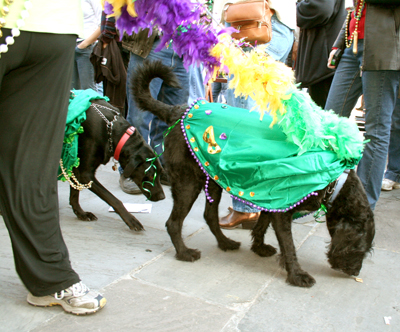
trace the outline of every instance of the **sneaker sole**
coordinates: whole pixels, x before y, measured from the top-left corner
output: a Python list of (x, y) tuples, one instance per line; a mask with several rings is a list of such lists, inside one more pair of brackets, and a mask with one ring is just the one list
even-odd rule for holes
[(399, 184), (395, 184), (397, 185), (393, 185), (392, 187), (382, 187), (381, 190), (386, 191), (390, 191), (394, 189), (400, 189), (400, 185)]
[(143, 193), (139, 190), (141, 189), (135, 190), (127, 190), (121, 187), (122, 191), (127, 194), (136, 195), (141, 194)]
[(101, 309), (106, 305), (106, 299), (104, 298), (100, 300), (99, 307), (94, 309), (78, 308), (74, 308), (66, 304), (64, 301), (60, 302), (52, 302), (44, 304), (36, 303), (38, 302), (35, 303), (31, 297), (30, 299), (30, 293), (28, 296), (27, 302), (31, 305), (37, 307), (43, 307), (60, 306), (64, 309), (63, 310), (69, 313), (76, 315), (84, 315), (93, 314), (100, 310)]

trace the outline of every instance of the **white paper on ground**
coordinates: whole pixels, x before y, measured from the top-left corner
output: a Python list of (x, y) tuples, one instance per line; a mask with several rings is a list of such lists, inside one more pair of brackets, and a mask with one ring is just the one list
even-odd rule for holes
[[(151, 213), (152, 205), (153, 204), (143, 204), (127, 203), (123, 203), (128, 212), (139, 213)], [(114, 210), (111, 206), (108, 211), (110, 212), (114, 212)]]

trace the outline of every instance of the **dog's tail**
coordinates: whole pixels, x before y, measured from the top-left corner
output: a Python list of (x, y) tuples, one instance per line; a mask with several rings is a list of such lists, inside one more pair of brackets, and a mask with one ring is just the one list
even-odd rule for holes
[(136, 69), (134, 74), (131, 79), (130, 86), (131, 91), (137, 104), (140, 109), (150, 112), (169, 125), (173, 124), (180, 116), (182, 108), (178, 106), (169, 105), (155, 99), (151, 95), (149, 86), (151, 81), (155, 78), (161, 78), (165, 84), (175, 88), (181, 88), (178, 80), (170, 67), (163, 65), (161, 61), (155, 61), (151, 62), (146, 60)]

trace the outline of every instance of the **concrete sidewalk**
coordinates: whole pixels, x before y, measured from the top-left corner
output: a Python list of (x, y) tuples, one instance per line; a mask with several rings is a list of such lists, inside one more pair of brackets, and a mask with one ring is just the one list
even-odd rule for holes
[[(285, 284), (286, 273), (278, 265), (276, 257), (262, 258), (250, 251), (251, 240), (250, 231), (240, 229), (223, 231), (230, 237), (243, 243), (238, 251), (224, 252), (217, 248), (216, 241), (203, 220), (204, 194), (200, 196), (184, 224), (183, 233), (188, 246), (202, 251), (202, 259), (193, 263), (177, 261), (174, 257), (175, 251), (164, 226), (173, 205), (169, 188), (164, 186), (167, 197), (164, 201), (153, 203), (151, 214), (136, 214), (147, 230), (140, 233), (132, 232), (115, 213), (109, 212), (106, 204), (87, 189), (81, 193), (82, 208), (97, 214), (97, 222), (78, 221), (69, 205), (69, 184), (59, 182), (61, 224), (64, 237), (68, 247), (72, 264), (86, 285), (103, 293), (108, 302), (105, 308), (92, 316), (76, 316), (67, 314), (59, 307), (39, 308), (28, 305), (26, 301), (27, 291), (21, 283), (15, 271), (10, 242), (4, 223), (0, 220), (0, 331), (51, 331), (55, 332), (68, 331), (244, 331), (400, 331), (400, 190), (383, 192), (375, 213), (376, 229), (374, 251), (365, 261), (360, 276), (363, 283), (331, 269), (325, 255), (329, 237), (325, 224), (315, 223), (309, 216), (294, 223), (293, 230), (300, 265), (318, 281), (310, 290)], [(112, 172), (110, 164), (99, 169), (97, 178), (124, 203), (148, 203), (144, 196), (125, 195), (119, 188), (117, 172)], [(219, 209), (222, 216), (232, 201), (225, 193)], [(266, 237), (266, 242), (279, 247), (271, 228)], [(389, 326), (385, 324), (385, 317), (391, 317)]]

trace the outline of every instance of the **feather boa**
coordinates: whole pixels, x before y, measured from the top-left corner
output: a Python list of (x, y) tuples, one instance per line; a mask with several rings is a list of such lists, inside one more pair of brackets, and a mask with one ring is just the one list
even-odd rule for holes
[(308, 95), (298, 90), (295, 84), (293, 72), (290, 68), (266, 55), (261, 46), (257, 46), (249, 52), (244, 53), (240, 47), (243, 43), (233, 40), (230, 35), (233, 29), (228, 28), (217, 33), (210, 25), (201, 24), (200, 17), (201, 8), (188, 0), (104, 0), (104, 11), (110, 15), (115, 15), (117, 19), (116, 24), (118, 29), (129, 34), (148, 27), (151, 32), (152, 26), (158, 26), (163, 33), (159, 48), (172, 43), (173, 50), (180, 56), (184, 55), (184, 64), (187, 69), (189, 65), (202, 63), (207, 71), (207, 79), (211, 77), (215, 78), (218, 71), (227, 71), (233, 76), (229, 87), (235, 90), (235, 95), (249, 96), (255, 100), (262, 119), (265, 112), (269, 113), (273, 119), (271, 126), (275, 123), (279, 123), (282, 127), (289, 140), (299, 146), (302, 153), (314, 147), (319, 147), (335, 151), (341, 160), (356, 164), (360, 157), (363, 149), (363, 140), (356, 125), (346, 118), (339, 117), (331, 111), (325, 111), (315, 104)]
[(219, 40), (220, 42), (211, 50), (211, 54), (219, 60), (220, 64), (220, 68), (215, 68), (214, 75), (217, 71), (225, 67), (229, 67), (229, 74), (234, 76), (230, 83), (229, 88), (234, 89), (236, 96), (242, 95), (252, 97), (256, 102), (261, 113), (261, 120), (262, 120), (264, 112), (268, 112), (274, 119), (272, 126), (277, 120), (276, 113), (284, 114), (285, 112), (282, 101), (290, 98), (290, 90), (294, 85), (294, 77), (293, 72), (290, 68), (268, 56), (258, 46), (249, 52), (244, 53), (235, 43), (229, 34), (221, 34)]

